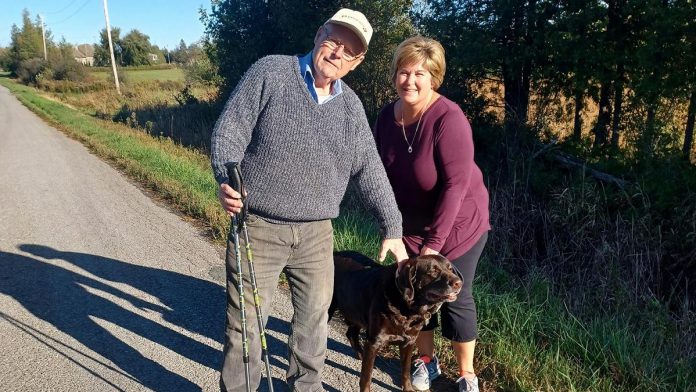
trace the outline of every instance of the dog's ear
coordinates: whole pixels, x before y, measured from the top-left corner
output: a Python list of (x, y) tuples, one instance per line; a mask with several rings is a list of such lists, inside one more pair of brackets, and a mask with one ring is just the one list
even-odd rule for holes
[(403, 265), (400, 270), (397, 270), (397, 278), (396, 280), (398, 288), (402, 294), (404, 299), (408, 305), (413, 304), (414, 300), (414, 284), (415, 280), (416, 270), (415, 260), (411, 259), (403, 263)]

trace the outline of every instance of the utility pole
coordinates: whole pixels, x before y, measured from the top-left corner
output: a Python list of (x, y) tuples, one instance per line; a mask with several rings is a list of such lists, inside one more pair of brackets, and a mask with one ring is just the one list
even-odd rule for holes
[(39, 14), (39, 17), (41, 21), (42, 36), (43, 42), (44, 59), (47, 61), (47, 53), (45, 36), (45, 32), (44, 21), (43, 17)]
[(120, 86), (116, 67), (114, 54), (111, 33), (108, 11), (107, 0), (103, 0), (104, 6), (104, 12), (106, 23), (106, 29), (109, 45), (110, 55), (112, 67), (116, 88), (118, 94), (121, 95)]

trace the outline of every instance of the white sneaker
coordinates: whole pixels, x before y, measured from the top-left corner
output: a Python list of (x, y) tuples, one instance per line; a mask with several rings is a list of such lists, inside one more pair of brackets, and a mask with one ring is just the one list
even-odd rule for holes
[(462, 376), (457, 380), (458, 388), (458, 392), (479, 392), (478, 379), (477, 377), (472, 378), (466, 378)]
[(431, 382), (441, 375), (441, 371), (437, 357), (430, 358), (426, 356), (422, 356), (413, 362), (412, 383), (413, 387), (418, 391), (426, 391), (430, 389)]

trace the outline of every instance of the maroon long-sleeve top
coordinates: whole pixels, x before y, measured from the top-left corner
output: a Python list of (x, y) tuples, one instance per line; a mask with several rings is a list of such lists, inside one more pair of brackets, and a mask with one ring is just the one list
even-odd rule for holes
[[(458, 105), (441, 95), (423, 114), (418, 132), (412, 146), (414, 152), (408, 153), (408, 145), (404, 138), (402, 128), (394, 115), (394, 102), (383, 108), (376, 122), (374, 132), (379, 154), (383, 162), (400, 210), (403, 216), (404, 242), (409, 253), (418, 254), (424, 245), (451, 259), (459, 257), (470, 250), (483, 233), (490, 230), (489, 215), (489, 198), (481, 171), (474, 161), (474, 148), (471, 127), (468, 120)], [(409, 142), (413, 139), (417, 123), (404, 127)]]

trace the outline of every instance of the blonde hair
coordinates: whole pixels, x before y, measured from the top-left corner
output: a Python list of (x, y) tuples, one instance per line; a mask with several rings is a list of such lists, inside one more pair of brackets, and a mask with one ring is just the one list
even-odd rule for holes
[(394, 55), (391, 68), (392, 82), (395, 83), (398, 70), (403, 66), (414, 64), (423, 64), (424, 68), (428, 70), (432, 77), (433, 90), (437, 90), (442, 84), (446, 69), (445, 54), (443, 46), (436, 40), (420, 36), (414, 36), (403, 41), (397, 48)]

